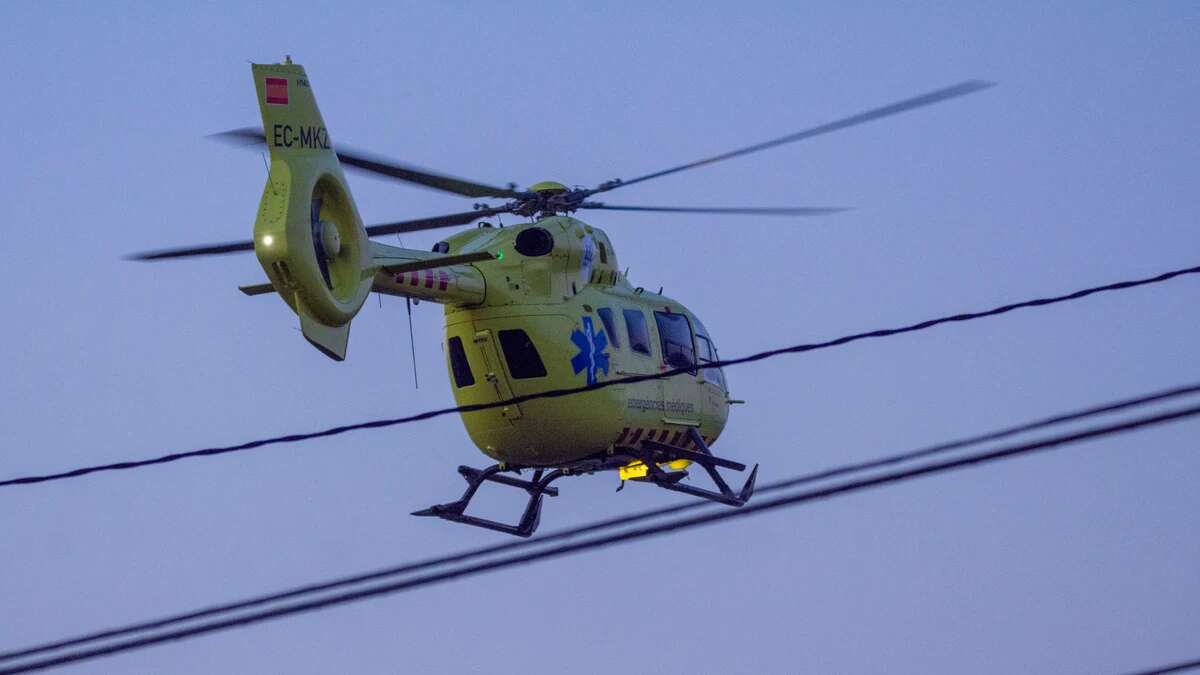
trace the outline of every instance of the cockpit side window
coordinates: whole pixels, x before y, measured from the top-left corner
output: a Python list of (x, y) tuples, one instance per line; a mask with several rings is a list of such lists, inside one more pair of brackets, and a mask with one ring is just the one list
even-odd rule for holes
[(691, 328), (687, 318), (682, 314), (655, 311), (655, 315), (661, 342), (663, 358), (667, 365), (673, 368), (694, 368), (696, 361)]
[(623, 309), (623, 315), (625, 320), (631, 351), (646, 355), (651, 355), (650, 340), (644, 313), (640, 310), (632, 309)]
[[(709, 333), (702, 323), (696, 318), (695, 327), (700, 365), (720, 361), (719, 356), (714, 342), (708, 337)], [(701, 368), (700, 373), (705, 381), (719, 387), (724, 392), (728, 391), (722, 370), (718, 368)]]
[(615, 318), (610, 308), (603, 307), (596, 310), (601, 320), (611, 346), (615, 349), (619, 349), (621, 345), (618, 334), (615, 329)]
[[(719, 361), (715, 346), (709, 338), (705, 335), (697, 334), (697, 341), (699, 348), (699, 361), (701, 365)], [(701, 370), (702, 375), (706, 381), (719, 387), (722, 391), (726, 391), (726, 385), (721, 368), (706, 368)]]

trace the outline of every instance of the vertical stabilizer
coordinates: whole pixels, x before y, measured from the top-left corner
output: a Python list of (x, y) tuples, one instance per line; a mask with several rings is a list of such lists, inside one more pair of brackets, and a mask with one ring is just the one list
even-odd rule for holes
[(271, 159), (270, 175), (262, 197), (255, 227), (255, 252), (276, 291), (300, 316), (303, 335), (325, 355), (340, 361), (345, 357), (350, 323), (370, 292), (373, 274), (367, 237), (304, 68), (288, 60), (282, 64), (253, 64), (252, 70)]

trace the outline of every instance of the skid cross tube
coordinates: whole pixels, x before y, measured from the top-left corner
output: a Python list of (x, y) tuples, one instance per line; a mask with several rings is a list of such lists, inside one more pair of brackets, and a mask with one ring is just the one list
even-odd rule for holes
[[(520, 467), (507, 467), (497, 464), (482, 470), (460, 465), (458, 470), (468, 484), (463, 496), (455, 502), (437, 505), (411, 513), (416, 516), (430, 516), (502, 532), (526, 538), (532, 535), (540, 522), (543, 495), (558, 496), (558, 489), (548, 484), (567, 473), (562, 470), (554, 470), (543, 476), (544, 469), (536, 469), (531, 480), (502, 475), (504, 471), (520, 471)], [(512, 525), (465, 514), (465, 510), (483, 482), (492, 482), (525, 490), (529, 495), (529, 500), (518, 524)]]
[[(641, 461), (647, 468), (647, 476), (631, 479), (644, 482), (650, 482), (662, 488), (733, 506), (742, 506), (749, 500), (753, 493), (757, 475), (758, 465), (754, 467), (740, 492), (735, 493), (718, 472), (717, 467), (724, 467), (739, 471), (745, 470), (746, 465), (715, 456), (695, 428), (688, 428), (688, 437), (699, 450), (693, 451), (655, 441), (642, 440), (640, 450), (634, 450), (634, 458)], [(686, 471), (665, 471), (658, 462), (686, 459), (702, 467), (708, 474), (719, 491), (714, 491), (683, 484), (679, 482), (688, 475)]]
[(714, 456), (709, 453), (693, 451), (669, 445), (656, 441), (644, 440), (642, 444), (643, 448), (648, 448), (674, 459), (685, 459), (698, 464), (706, 464), (730, 469), (736, 471), (742, 471), (746, 470), (746, 465), (738, 462)]
[[(623, 446), (556, 468), (496, 464), (484, 469), (461, 466), (457, 469), (467, 483), (467, 488), (459, 500), (416, 511), (411, 515), (434, 517), (523, 537), (530, 537), (539, 525), (543, 496), (558, 496), (558, 488), (549, 485), (562, 476), (590, 474), (603, 471), (618, 470), (634, 462), (642, 462), (647, 468), (646, 475), (632, 480), (651, 483), (662, 488), (733, 506), (743, 506), (753, 494), (758, 468), (756, 464), (742, 489), (735, 493), (719, 473), (718, 467), (744, 472), (747, 465), (714, 455), (696, 429), (690, 427), (687, 438), (696, 446), (694, 450), (649, 440), (642, 441), (639, 447)], [(466, 509), (480, 487), (485, 481), (520, 489), (528, 493), (529, 499), (519, 522), (514, 525), (466, 514)], [(703, 467), (718, 490), (704, 489), (680, 483), (689, 475), (687, 471), (666, 471), (659, 464), (675, 460), (686, 460)], [(505, 474), (512, 471), (519, 475), (523, 469), (534, 470), (529, 480)]]

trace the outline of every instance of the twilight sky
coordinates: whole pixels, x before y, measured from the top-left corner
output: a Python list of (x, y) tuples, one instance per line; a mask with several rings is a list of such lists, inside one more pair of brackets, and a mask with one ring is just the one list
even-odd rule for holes
[[(348, 361), (334, 364), (303, 342), (292, 313), (274, 297), (244, 298), (235, 287), (263, 278), (253, 255), (150, 265), (120, 259), (134, 250), (248, 238), (265, 176), (260, 156), (206, 141), (205, 134), (259, 123), (248, 63), (292, 58), (306, 66), (333, 140), (489, 183), (555, 181), (586, 185), (682, 163), (975, 77), (1000, 83), (986, 92), (814, 140), (628, 188), (609, 201), (636, 204), (853, 206), (852, 212), (808, 220), (600, 213), (583, 219), (607, 231), (633, 282), (677, 297), (704, 319), (725, 358), (1199, 264), (1200, 3), (915, 3), (443, 3), (5, 3), (0, 6), (6, 209), (0, 419), (0, 479), (423, 411), (452, 402), (441, 354), (441, 307), (423, 304), (414, 312), (420, 390), (414, 390), (403, 302), (370, 298), (352, 331)], [(1187, 422), (1054, 452), (91, 662), (74, 672), (612, 672), (1115, 673), (1200, 656), (1199, 422)], [(455, 416), (416, 425), (0, 492), (0, 651), (332, 577), (504, 540), (502, 535), (407, 514), (460, 493), (457, 464), (485, 465)], [(763, 482), (1200, 379), (1200, 280), (1189, 278), (1064, 305), (747, 366), (727, 372), (737, 406), (718, 451), (760, 465)], [(544, 532), (680, 499), (640, 484), (613, 495), (615, 476), (561, 482), (562, 496), (546, 502)], [(471, 200), (354, 175), (350, 186), (367, 223), (464, 210)], [(505, 518), (519, 503), (482, 494), (480, 509)], [(426, 249), (446, 232), (404, 237), (404, 245)]]

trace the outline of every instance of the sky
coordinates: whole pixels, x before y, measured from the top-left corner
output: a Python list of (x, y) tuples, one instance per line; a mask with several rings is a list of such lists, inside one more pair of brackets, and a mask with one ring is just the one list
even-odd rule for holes
[[(333, 140), (487, 183), (554, 181), (583, 185), (634, 176), (756, 142), (971, 78), (999, 83), (982, 93), (798, 144), (633, 186), (619, 196), (625, 204), (852, 207), (839, 215), (799, 219), (599, 213), (584, 220), (607, 231), (634, 284), (664, 290), (700, 315), (726, 358), (1200, 264), (1200, 135), (1200, 5), (1193, 3), (404, 3), (3, 3), (0, 7), (5, 208), (0, 391), (0, 479), (425, 411), (453, 403), (441, 354), (441, 307), (415, 308), (416, 390), (403, 302), (371, 298), (353, 324), (348, 361), (334, 364), (304, 343), (291, 310), (270, 296), (245, 298), (235, 288), (264, 277), (252, 255), (150, 265), (122, 259), (133, 251), (249, 238), (266, 173), (259, 155), (213, 143), (205, 135), (260, 122), (248, 63), (292, 58), (306, 67)], [(89, 662), (72, 672), (610, 672), (1115, 673), (1200, 656), (1199, 423), (1185, 422), (1056, 451)], [(411, 425), (0, 492), (0, 651), (324, 579), (503, 541), (504, 535), (407, 514), (460, 494), (457, 464), (485, 465), (456, 416)], [(716, 451), (760, 466), (763, 483), (1198, 379), (1200, 281), (1194, 278), (733, 369), (726, 373), (737, 405)], [(562, 482), (542, 517), (544, 531), (676, 502), (680, 497), (639, 484), (614, 495), (615, 476)], [(465, 210), (471, 200), (352, 174), (354, 196), (368, 224)], [(503, 518), (519, 504), (482, 495), (480, 509)], [(444, 231), (404, 237), (405, 246), (427, 249)]]

